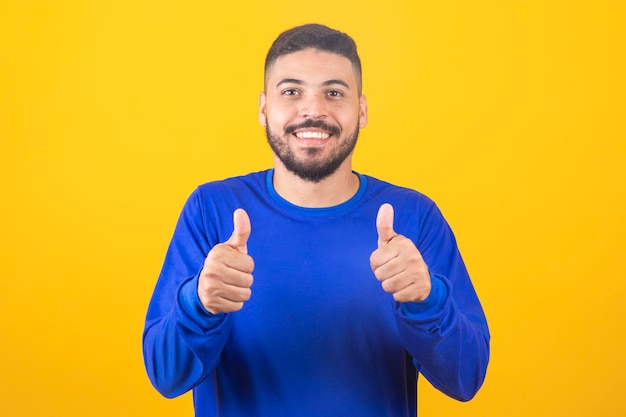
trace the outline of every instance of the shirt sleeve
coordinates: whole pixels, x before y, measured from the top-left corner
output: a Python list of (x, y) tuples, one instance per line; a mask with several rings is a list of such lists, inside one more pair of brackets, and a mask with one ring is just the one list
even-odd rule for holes
[(221, 352), (228, 338), (231, 326), (229, 314), (212, 314), (203, 307), (197, 294), (198, 277), (206, 256), (214, 243), (206, 231), (198, 193), (196, 190), (190, 197), (184, 207), (178, 222), (159, 277), (148, 308), (143, 336), (143, 351), (145, 367), (151, 382), (162, 395), (170, 398), (183, 394), (203, 381), (216, 367)]
[(416, 240), (416, 244), (428, 266), (431, 274), (433, 285), (430, 296), (422, 303), (396, 303), (396, 315), (400, 337), (406, 349), (412, 356), (417, 369), (438, 389), (447, 395), (461, 401), (466, 401), (474, 397), (483, 383), (489, 359), (489, 331), (484, 313), (458, 249), (455, 237), (437, 207), (433, 205), (420, 219), (420, 232)]

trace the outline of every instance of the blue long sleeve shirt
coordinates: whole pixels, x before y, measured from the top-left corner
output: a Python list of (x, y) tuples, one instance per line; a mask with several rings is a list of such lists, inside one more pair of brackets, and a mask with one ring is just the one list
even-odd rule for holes
[[(452, 231), (434, 203), (420, 193), (359, 174), (360, 189), (349, 201), (334, 207), (314, 209), (295, 206), (280, 197), (272, 187), (272, 170), (205, 184), (195, 189), (182, 210), (148, 309), (143, 338), (144, 361), (151, 382), (164, 396), (174, 397), (193, 389), (196, 416), (416, 416), (416, 379), (420, 372), (438, 389), (457, 400), (470, 400), (483, 383), (489, 358), (489, 334), (486, 319), (463, 262)], [(255, 262), (252, 297), (239, 312), (211, 314), (201, 305), (197, 293), (198, 276), (210, 248), (229, 239), (233, 229), (232, 214), (237, 207), (246, 209), (253, 229), (248, 242), (248, 252)], [(369, 257), (377, 247), (376, 213), (382, 203), (391, 203), (395, 210), (394, 231), (411, 239), (420, 251), (431, 272), (432, 291), (422, 303), (397, 303), (390, 294), (383, 291), (370, 268)]]

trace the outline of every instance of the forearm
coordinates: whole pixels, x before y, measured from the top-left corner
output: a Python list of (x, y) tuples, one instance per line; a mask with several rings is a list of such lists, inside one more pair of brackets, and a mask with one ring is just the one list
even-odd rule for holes
[(470, 400), (478, 391), (484, 380), (489, 359), (489, 335), (486, 323), (482, 314), (472, 320), (460, 310), (452, 297), (448, 295), (450, 289), (444, 286), (445, 293), (438, 308), (426, 312), (404, 307), (399, 304), (396, 311), (399, 332), (404, 345), (413, 357), (420, 372), (438, 389), (451, 397), (461, 401)]
[(166, 397), (171, 398), (185, 393), (206, 378), (215, 368), (230, 331), (230, 320), (226, 314), (211, 315), (203, 308), (197, 297), (197, 277), (183, 283), (178, 291), (176, 303), (167, 314), (157, 319), (148, 318), (143, 338), (144, 361), (149, 378), (157, 390)]

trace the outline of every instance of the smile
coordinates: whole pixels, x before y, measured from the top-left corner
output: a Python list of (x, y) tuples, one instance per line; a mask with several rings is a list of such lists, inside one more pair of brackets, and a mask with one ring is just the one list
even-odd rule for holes
[(330, 136), (330, 134), (326, 132), (312, 131), (303, 131), (301, 132), (297, 132), (296, 131), (295, 136), (300, 139), (328, 139)]

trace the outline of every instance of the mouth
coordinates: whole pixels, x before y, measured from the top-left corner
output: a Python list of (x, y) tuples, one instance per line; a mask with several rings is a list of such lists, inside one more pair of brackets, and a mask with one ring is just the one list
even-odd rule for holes
[(285, 129), (285, 133), (293, 135), (298, 141), (306, 145), (320, 145), (326, 143), (331, 137), (340, 135), (341, 131), (339, 127), (334, 125), (328, 124), (321, 120), (313, 120), (309, 119), (303, 123), (296, 125), (290, 125)]
[(293, 134), (299, 139), (312, 139), (325, 140), (331, 137), (331, 133), (323, 131), (313, 131), (305, 130), (303, 131), (298, 131)]
[(324, 146), (334, 134), (326, 131), (321, 130), (317, 130), (301, 129), (303, 130), (298, 130), (292, 133), (292, 135), (296, 140), (299, 145), (304, 148), (318, 148)]

